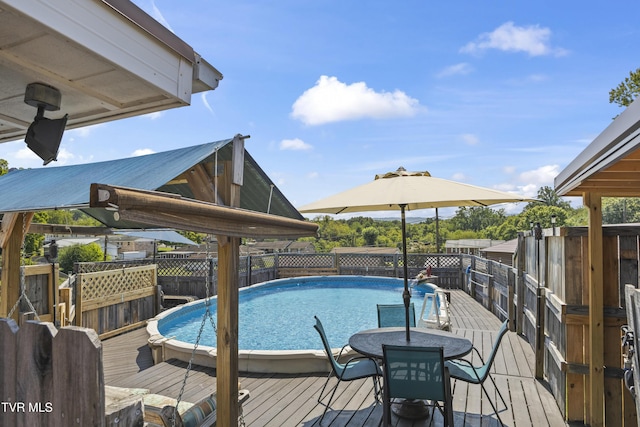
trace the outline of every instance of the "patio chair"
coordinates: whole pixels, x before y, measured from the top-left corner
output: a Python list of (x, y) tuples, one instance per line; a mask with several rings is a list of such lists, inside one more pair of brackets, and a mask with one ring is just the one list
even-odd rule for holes
[[(404, 304), (377, 304), (378, 323), (378, 327), (403, 327), (406, 325), (405, 308)], [(409, 327), (415, 327), (416, 325), (415, 308), (413, 303), (410, 303), (409, 310)]]
[(451, 323), (449, 311), (449, 301), (444, 290), (434, 285), (426, 284), (432, 287), (432, 292), (426, 293), (424, 298), (417, 325), (418, 327), (439, 329), (450, 331), (451, 329)]
[[(325, 407), (320, 423), (324, 417), (336, 392), (338, 385), (343, 381), (351, 381), (369, 377), (373, 378), (375, 399), (378, 403), (380, 391), (379, 378), (383, 374), (376, 360), (363, 356), (357, 356), (349, 358), (346, 363), (340, 363), (339, 360), (346, 346), (342, 347), (337, 358), (334, 355), (325, 333), (322, 323), (317, 316), (314, 316), (316, 323), (314, 327), (320, 335), (321, 339), (331, 366), (331, 370), (318, 397), (318, 402)], [(337, 381), (326, 404), (321, 402), (326, 396), (324, 393), (331, 376), (336, 376)]]
[(430, 419), (432, 424), (436, 407), (440, 410), (444, 418), (444, 426), (453, 427), (453, 415), (451, 390), (449, 374), (444, 362), (443, 351), (442, 347), (415, 347), (383, 345), (384, 362), (383, 367), (384, 374), (383, 385), (383, 426), (391, 426), (391, 400), (395, 398), (414, 400), (430, 400), (434, 407)]
[(482, 362), (482, 366), (473, 366), (472, 363), (464, 359), (459, 359), (447, 361), (445, 365), (449, 368), (450, 377), (459, 380), (474, 384), (480, 384), (492, 407), (501, 425), (504, 426), (504, 424), (500, 418), (497, 408), (488, 393), (484, 385), (485, 379), (490, 378), (498, 395), (502, 401), (505, 408), (507, 408), (506, 403), (500, 391), (490, 373), (490, 371), (502, 339), (508, 330), (508, 319), (502, 325), (495, 340), (490, 354), (486, 362), (482, 358), (480, 353), (474, 346), (474, 350)]

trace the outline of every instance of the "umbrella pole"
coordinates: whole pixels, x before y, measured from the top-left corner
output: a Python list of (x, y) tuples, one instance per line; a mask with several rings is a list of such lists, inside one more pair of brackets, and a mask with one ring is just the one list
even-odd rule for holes
[(405, 209), (406, 205), (402, 204), (403, 205), (399, 205), (401, 209), (402, 242), (403, 260), (403, 265), (404, 287), (403, 298), (405, 309), (406, 342), (410, 342), (410, 315), (409, 317), (410, 296), (408, 284), (407, 248), (406, 235), (406, 228)]

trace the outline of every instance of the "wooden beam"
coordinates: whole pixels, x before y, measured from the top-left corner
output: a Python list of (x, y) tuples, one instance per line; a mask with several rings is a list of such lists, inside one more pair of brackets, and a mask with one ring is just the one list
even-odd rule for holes
[[(238, 335), (239, 313), (239, 255), (240, 237), (218, 236), (218, 304), (217, 355), (216, 367), (218, 408), (217, 421), (223, 426), (237, 425), (239, 416), (238, 399)], [(234, 138), (232, 162), (225, 164), (223, 193), (228, 198), (224, 200), (229, 206), (236, 207), (240, 206), (240, 194), (244, 164), (244, 138), (238, 135)]]
[(71, 225), (57, 224), (51, 224), (31, 223), (28, 231), (29, 233), (48, 234), (55, 234), (62, 235), (67, 234), (72, 235), (76, 235), (80, 234), (85, 235), (109, 235), (113, 234), (113, 230), (111, 228), (105, 227)]
[(196, 165), (188, 171), (184, 173), (188, 184), (193, 194), (195, 199), (213, 203), (218, 203), (218, 197), (214, 190), (212, 183), (213, 179), (207, 171), (203, 164), (201, 163)]
[(293, 238), (316, 235), (318, 227), (314, 223), (236, 208), (182, 198), (173, 194), (130, 189), (100, 184), (92, 184), (90, 207), (117, 207), (117, 214), (120, 219), (134, 221), (152, 225), (233, 237), (252, 237), (263, 238), (274, 237)]
[[(2, 267), (0, 293), (0, 317), (7, 317), (11, 309), (15, 304), (20, 296), (21, 288), (21, 281), (20, 276), (22, 248), (25, 234), (24, 230), (28, 229), (34, 214), (31, 212), (26, 213), (8, 213), (4, 215), (2, 222), (2, 232), (1, 236), (2, 250)], [(13, 312), (12, 318), (17, 321), (19, 312)]]
[(593, 193), (583, 193), (584, 204), (589, 210), (588, 255), (590, 268), (588, 280), (589, 284), (589, 379), (590, 413), (588, 424), (593, 427), (604, 427), (604, 316), (603, 293), (603, 240), (602, 225), (601, 194)]
[(228, 426), (237, 425), (239, 413), (238, 408), (238, 371), (239, 367), (238, 358), (238, 306), (239, 292), (238, 288), (239, 276), (238, 272), (239, 260), (239, 238), (224, 238), (222, 243), (218, 235), (219, 242), (218, 255), (218, 296), (216, 366), (218, 412), (217, 416), (219, 425)]

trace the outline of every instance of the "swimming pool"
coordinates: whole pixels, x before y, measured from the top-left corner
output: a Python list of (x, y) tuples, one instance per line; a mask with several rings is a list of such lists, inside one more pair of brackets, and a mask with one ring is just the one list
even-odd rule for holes
[[(349, 337), (358, 331), (377, 327), (377, 317), (376, 304), (402, 304), (403, 279), (372, 276), (314, 276), (276, 280), (240, 289), (239, 330), (238, 344), (241, 355), (253, 356), (264, 355), (284, 357), (290, 355), (320, 354), (322, 359), (326, 359), (319, 336), (313, 328), (315, 314), (322, 320), (329, 342), (338, 349), (348, 341)], [(166, 311), (149, 323), (151, 336), (162, 343), (164, 354), (168, 344), (175, 345), (177, 340), (191, 351), (198, 335), (205, 310), (205, 302), (201, 300)], [(211, 322), (207, 319), (198, 348), (209, 353), (216, 347), (216, 338)], [(419, 285), (412, 288), (412, 299), (418, 315), (426, 293), (431, 291), (432, 287)], [(216, 319), (216, 298), (211, 298), (210, 309), (214, 323)]]

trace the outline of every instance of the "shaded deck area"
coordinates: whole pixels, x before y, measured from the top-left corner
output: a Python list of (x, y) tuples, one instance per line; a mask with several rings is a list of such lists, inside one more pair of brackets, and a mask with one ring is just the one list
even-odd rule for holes
[[(503, 340), (492, 370), (492, 374), (509, 407), (504, 408), (498, 403), (501, 420), (508, 426), (566, 426), (556, 402), (544, 383), (534, 379), (534, 354), (528, 342), (513, 332), (509, 332)], [(251, 396), (244, 406), (244, 419), (247, 426), (318, 426), (324, 407), (317, 403), (317, 398), (326, 378), (324, 373), (296, 375), (240, 373), (241, 387), (250, 390)], [(111, 386), (145, 388), (155, 393), (177, 398), (183, 386), (186, 369), (185, 362), (171, 361), (153, 366), (150, 350), (146, 345), (146, 329), (139, 330), (103, 341), (103, 354), (105, 383)], [(378, 426), (382, 416), (382, 407), (374, 402), (371, 379), (341, 384), (323, 422), (322, 426)], [(453, 332), (470, 339), (485, 357), (489, 354), (495, 334), (501, 322), (464, 292), (453, 290), (451, 297), (451, 309)], [(455, 426), (500, 426), (497, 419), (479, 386), (453, 380), (452, 385)], [(191, 369), (181, 400), (194, 402), (213, 392), (216, 386), (215, 369), (196, 367)], [(430, 419), (414, 421), (399, 418), (394, 415), (393, 422), (395, 426), (428, 426)], [(499, 402), (492, 384), (488, 379), (486, 386), (494, 401)], [(432, 425), (443, 426), (443, 419), (438, 412)]]

